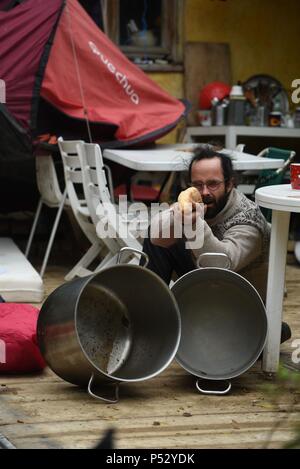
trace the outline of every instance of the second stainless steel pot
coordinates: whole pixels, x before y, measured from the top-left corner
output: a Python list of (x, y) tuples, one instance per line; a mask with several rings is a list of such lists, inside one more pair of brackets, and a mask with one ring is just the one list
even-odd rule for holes
[[(228, 265), (223, 264), (223, 268), (211, 267), (200, 268), (190, 272), (177, 280), (172, 288), (180, 310), (182, 329), (180, 343), (176, 357), (179, 364), (190, 373), (204, 380), (217, 381), (226, 380), (239, 376), (250, 368), (258, 358), (264, 348), (267, 332), (267, 318), (264, 304), (255, 288), (244, 278), (235, 272), (226, 269)], [(205, 264), (228, 261), (226, 255), (214, 254), (203, 254), (199, 261)], [(203, 392), (219, 394), (224, 394), (229, 391), (231, 384), (226, 382), (223, 390), (216, 390), (207, 381), (208, 390), (201, 388), (200, 380), (196, 384), (198, 389)]]

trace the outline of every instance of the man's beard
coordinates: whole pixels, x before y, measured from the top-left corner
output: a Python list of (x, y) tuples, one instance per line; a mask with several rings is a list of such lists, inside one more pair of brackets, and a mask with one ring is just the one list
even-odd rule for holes
[(207, 207), (207, 209), (205, 215), (205, 219), (209, 219), (214, 218), (217, 214), (221, 212), (221, 211), (225, 206), (227, 202), (230, 192), (226, 193), (225, 193), (223, 197), (221, 197), (217, 202), (214, 197), (208, 196), (202, 196), (202, 200), (205, 205), (207, 205), (212, 202), (212, 205)]

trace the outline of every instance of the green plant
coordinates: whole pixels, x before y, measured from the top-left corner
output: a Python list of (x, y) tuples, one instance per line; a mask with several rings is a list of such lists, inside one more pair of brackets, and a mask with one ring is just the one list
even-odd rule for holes
[(276, 378), (273, 382), (266, 383), (263, 387), (265, 393), (273, 408), (278, 411), (282, 410), (282, 405), (281, 403), (282, 397), (288, 393), (290, 397), (290, 402), (282, 418), (277, 420), (269, 431), (264, 447), (266, 449), (269, 445), (275, 432), (279, 429), (283, 422), (287, 422), (290, 417), (294, 414), (299, 414), (299, 423), (297, 422), (294, 427), (294, 438), (282, 447), (286, 449), (292, 449), (300, 448), (300, 414), (297, 406), (300, 402), (300, 373), (287, 369), (284, 365), (280, 364), (280, 366)]

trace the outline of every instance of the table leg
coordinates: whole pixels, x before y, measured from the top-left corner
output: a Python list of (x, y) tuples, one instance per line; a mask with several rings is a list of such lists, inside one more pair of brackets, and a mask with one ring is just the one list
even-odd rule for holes
[(272, 373), (277, 371), (279, 362), (282, 315), (282, 310), (284, 290), (286, 261), (289, 227), (290, 213), (281, 211), (272, 211), (272, 223), (270, 249), (269, 259), (268, 276), (267, 293), (266, 308), (268, 320), (268, 336), (263, 356), (263, 363), (262, 365), (263, 371)]

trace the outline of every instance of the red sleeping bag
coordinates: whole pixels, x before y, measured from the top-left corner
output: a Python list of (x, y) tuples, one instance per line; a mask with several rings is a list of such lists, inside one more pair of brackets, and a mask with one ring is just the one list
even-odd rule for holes
[(43, 369), (46, 365), (40, 353), (36, 339), (36, 327), (39, 310), (30, 305), (10, 303), (0, 303), (0, 373), (19, 373), (39, 371)]

